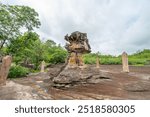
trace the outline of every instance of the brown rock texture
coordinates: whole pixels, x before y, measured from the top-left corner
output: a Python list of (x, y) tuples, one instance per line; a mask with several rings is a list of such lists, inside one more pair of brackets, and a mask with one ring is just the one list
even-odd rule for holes
[(8, 75), (11, 64), (12, 58), (11, 56), (7, 56), (2, 59), (2, 63), (0, 69), (0, 85), (5, 85), (6, 84), (6, 80)]
[(91, 52), (91, 50), (90, 46), (88, 42), (87, 35), (86, 33), (82, 33), (78, 31), (71, 33), (70, 37), (69, 35), (68, 37), (68, 33), (65, 37), (65, 39), (67, 42), (65, 47), (69, 53), (68, 59), (67, 63), (68, 61), (68, 66), (73, 67), (82, 66), (84, 65), (82, 57), (82, 54)]
[(122, 57), (122, 62), (123, 72), (129, 72), (128, 57), (128, 56), (126, 52), (123, 52)]
[(64, 69), (62, 72), (61, 71), (59, 75), (53, 78), (53, 84), (54, 82), (53, 86), (56, 87), (60, 88), (63, 87), (67, 87), (81, 84), (92, 83), (96, 83), (100, 82), (105, 79), (106, 80), (110, 79), (111, 77), (111, 73), (106, 72), (104, 71), (100, 71), (99, 69), (87, 67), (85, 68), (81, 68), (78, 67), (74, 68)]

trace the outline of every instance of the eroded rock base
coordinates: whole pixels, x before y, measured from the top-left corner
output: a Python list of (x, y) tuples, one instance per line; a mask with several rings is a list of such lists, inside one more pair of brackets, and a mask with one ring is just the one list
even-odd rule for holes
[(86, 67), (84, 68), (77, 67), (73, 68), (69, 68), (65, 69), (61, 72), (59, 72), (61, 73), (57, 75), (59, 76), (54, 77), (52, 81), (53, 81), (53, 86), (58, 88), (67, 87), (73, 86), (76, 85), (83, 84), (98, 83), (106, 80), (108, 81), (112, 79), (112, 77), (111, 73), (107, 72), (108, 71), (103, 71), (99, 69), (95, 68)]

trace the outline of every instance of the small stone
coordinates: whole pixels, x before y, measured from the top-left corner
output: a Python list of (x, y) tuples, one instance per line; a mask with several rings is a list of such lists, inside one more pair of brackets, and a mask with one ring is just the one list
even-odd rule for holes
[(129, 72), (128, 60), (128, 56), (126, 52), (123, 52), (122, 57), (122, 62), (123, 72)]
[(96, 63), (96, 68), (100, 68), (100, 64), (99, 57), (97, 54)]
[(45, 61), (42, 61), (41, 64), (41, 72), (44, 72), (45, 66)]

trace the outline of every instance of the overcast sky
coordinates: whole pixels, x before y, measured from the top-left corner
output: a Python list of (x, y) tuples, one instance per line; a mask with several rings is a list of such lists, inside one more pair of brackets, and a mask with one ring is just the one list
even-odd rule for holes
[(102, 53), (109, 54), (114, 54), (112, 55), (120, 54), (124, 51), (130, 54), (135, 52), (138, 50), (146, 49), (150, 48), (150, 0), (1, 0), (3, 3), (10, 4), (27, 5), (35, 9), (39, 14), (41, 23), (41, 27), (37, 30), (41, 37), (41, 39), (45, 39), (49, 38), (60, 44), (64, 47), (65, 43), (64, 37), (67, 33), (69, 34), (75, 31), (79, 31), (82, 32), (87, 33), (88, 38), (93, 52), (97, 52), (98, 51)]

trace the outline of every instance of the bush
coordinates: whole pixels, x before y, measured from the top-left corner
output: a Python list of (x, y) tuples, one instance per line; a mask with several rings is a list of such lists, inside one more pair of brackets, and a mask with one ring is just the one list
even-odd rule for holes
[(146, 60), (144, 59), (131, 58), (129, 58), (129, 64), (132, 65), (146, 65)]
[(18, 65), (15, 65), (11, 66), (11, 67), (9, 71), (8, 77), (11, 78), (23, 77), (27, 75), (29, 73), (29, 69)]
[(96, 58), (92, 57), (94, 58), (90, 57), (92, 58), (88, 57), (90, 58), (86, 57), (84, 58), (83, 59), (85, 64), (95, 64), (96, 62)]
[[(121, 57), (117, 57), (109, 55), (99, 55), (100, 64), (109, 65), (113, 64), (116, 65), (121, 64)], [(85, 63), (86, 64), (95, 64), (96, 63), (97, 55), (92, 53), (90, 54), (85, 54), (83, 58)]]
[(113, 57), (115, 58), (102, 58), (101, 60), (101, 64), (109, 65), (113, 65), (111, 64), (116, 65), (122, 64), (121, 63), (121, 58)]
[(67, 52), (62, 50), (57, 50), (55, 53), (51, 54), (50, 58), (49, 59), (49, 63), (56, 64), (61, 63), (65, 63), (65, 60), (67, 56)]

